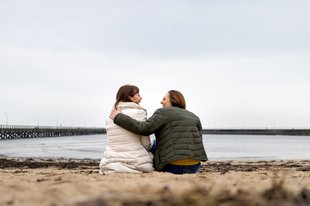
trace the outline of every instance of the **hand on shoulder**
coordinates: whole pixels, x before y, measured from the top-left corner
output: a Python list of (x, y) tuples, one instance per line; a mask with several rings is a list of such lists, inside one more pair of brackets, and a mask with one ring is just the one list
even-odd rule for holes
[(115, 116), (120, 113), (121, 113), (122, 109), (120, 108), (116, 108), (118, 109), (112, 109), (109, 117), (113, 120), (114, 120)]

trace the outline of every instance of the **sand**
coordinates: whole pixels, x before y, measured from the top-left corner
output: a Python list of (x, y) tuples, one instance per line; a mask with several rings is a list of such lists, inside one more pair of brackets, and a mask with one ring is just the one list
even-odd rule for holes
[(56, 206), (60, 205), (73, 206), (95, 206), (124, 205), (128, 206), (135, 205), (171, 205), (175, 206), (184, 205), (229, 205), (310, 205), (310, 160), (278, 161), (209, 161), (203, 164), (200, 172), (196, 174), (176, 175), (167, 173), (157, 172), (136, 174), (120, 173), (105, 175), (100, 175), (98, 171), (99, 160), (49, 159), (16, 158), (0, 157), (0, 205), (47, 206)]

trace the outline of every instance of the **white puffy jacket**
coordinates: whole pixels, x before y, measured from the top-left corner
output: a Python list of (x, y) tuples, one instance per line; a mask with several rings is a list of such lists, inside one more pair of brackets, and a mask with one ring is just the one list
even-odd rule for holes
[[(149, 172), (154, 171), (153, 164), (153, 156), (151, 152), (148, 152), (151, 146), (150, 137), (148, 136), (141, 136), (133, 133), (118, 126), (108, 117), (106, 121), (107, 139), (106, 148), (102, 159), (100, 163), (100, 172), (105, 174), (115, 172), (132, 172), (130, 173)], [(121, 108), (123, 113), (139, 121), (146, 121), (147, 113), (145, 109), (139, 105), (133, 102), (120, 102), (117, 107)]]

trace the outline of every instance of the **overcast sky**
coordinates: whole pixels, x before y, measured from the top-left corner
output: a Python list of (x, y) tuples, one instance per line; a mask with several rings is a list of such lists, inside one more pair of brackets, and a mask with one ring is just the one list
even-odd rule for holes
[(67, 126), (105, 127), (105, 121), (113, 105), (118, 88), (125, 83), (137, 85), (143, 98), (141, 103), (148, 111), (149, 117), (156, 109), (161, 107), (160, 101), (168, 90), (175, 89), (183, 93), (187, 102), (187, 109), (199, 116), (205, 128), (309, 128), (310, 124), (310, 1), (306, 0), (186, 0), (158, 0), (154, 1), (136, 0), (49, 0), (0, 0), (0, 124), (54, 126), (58, 125)]

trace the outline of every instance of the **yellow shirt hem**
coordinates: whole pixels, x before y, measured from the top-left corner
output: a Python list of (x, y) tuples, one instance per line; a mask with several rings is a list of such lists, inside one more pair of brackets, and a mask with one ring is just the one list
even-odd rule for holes
[(188, 166), (197, 164), (201, 161), (197, 160), (191, 159), (181, 159), (183, 160), (178, 160), (171, 162), (170, 163), (170, 164), (184, 166)]

